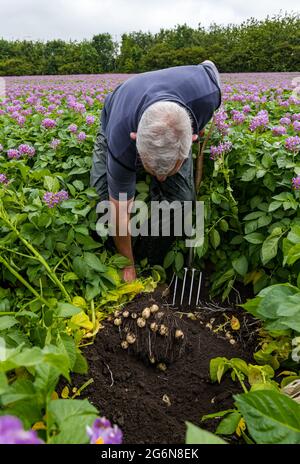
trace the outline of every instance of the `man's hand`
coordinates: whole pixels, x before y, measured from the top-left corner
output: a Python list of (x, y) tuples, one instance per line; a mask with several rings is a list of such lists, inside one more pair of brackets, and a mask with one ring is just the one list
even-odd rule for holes
[(126, 282), (130, 282), (136, 279), (136, 273), (134, 265), (132, 265), (125, 267), (123, 270), (123, 280)]

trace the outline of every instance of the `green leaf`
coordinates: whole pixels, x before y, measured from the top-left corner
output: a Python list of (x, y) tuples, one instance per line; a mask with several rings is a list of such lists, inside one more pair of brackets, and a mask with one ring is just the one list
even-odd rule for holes
[(241, 180), (247, 182), (248, 182), (254, 179), (256, 174), (256, 168), (254, 167), (249, 167), (243, 174)]
[(86, 427), (91, 426), (99, 414), (96, 408), (93, 406), (86, 400), (59, 399), (57, 400), (53, 400), (49, 402), (48, 413), (49, 419), (48, 419), (51, 425), (56, 424), (59, 429), (59, 433), (50, 439), (50, 443), (69, 444), (73, 444), (88, 443), (88, 437), (86, 433)]
[(259, 244), (263, 243), (263, 242), (265, 238), (263, 234), (261, 233), (255, 232), (244, 236), (244, 239), (250, 243), (255, 244)]
[(261, 257), (263, 265), (267, 264), (267, 263), (277, 255), (278, 246), (278, 242), (281, 236), (281, 235), (271, 235), (267, 237), (263, 243), (261, 250)]
[(285, 255), (285, 260), (288, 265), (292, 265), (297, 261), (300, 259), (300, 243), (298, 243), (296, 244), (290, 248), (286, 256)]
[(86, 374), (88, 371), (88, 364), (86, 360), (82, 354), (78, 351), (77, 350), (75, 363), (73, 367), (73, 372), (75, 373), (82, 374)]
[(300, 444), (300, 405), (296, 402), (283, 394), (270, 390), (262, 390), (234, 396), (237, 407), (246, 421), (249, 432), (253, 439), (259, 444)]
[(225, 372), (229, 369), (229, 367), (227, 363), (228, 360), (224, 357), (217, 357), (210, 360), (210, 377), (212, 382), (216, 382), (217, 380), (220, 384), (221, 378)]
[(248, 270), (248, 262), (246, 257), (244, 256), (240, 256), (240, 257), (232, 261), (232, 265), (236, 272), (244, 277)]
[(210, 233), (210, 241), (214, 249), (216, 249), (220, 244), (221, 240), (219, 232), (214, 228), (213, 228)]
[(166, 269), (172, 265), (175, 259), (175, 252), (172, 250), (170, 250), (166, 255), (164, 259), (163, 266)]
[(57, 315), (58, 317), (65, 318), (72, 317), (72, 316), (81, 312), (81, 308), (80, 308), (69, 303), (59, 302), (57, 304), (57, 311), (58, 309)]
[(83, 258), (87, 265), (96, 271), (102, 273), (106, 271), (107, 270), (106, 265), (101, 262), (100, 260), (95, 254), (86, 252)]
[(219, 424), (216, 430), (216, 433), (219, 434), (226, 435), (230, 435), (234, 433), (238, 425), (241, 418), (241, 414), (237, 411), (234, 411), (226, 416)]
[(201, 421), (209, 420), (210, 419), (219, 418), (223, 417), (231, 412), (237, 411), (234, 409), (227, 409), (229, 410), (218, 411), (218, 412), (205, 415), (201, 418)]
[(189, 422), (186, 422), (187, 429), (185, 443), (188, 444), (226, 444), (226, 442), (220, 438), (211, 433), (196, 426)]
[(0, 316), (0, 331), (9, 329), (10, 328), (19, 323), (15, 318), (11, 316), (7, 316), (3, 315), (4, 316)]
[(178, 271), (183, 268), (184, 262), (184, 258), (182, 253), (181, 252), (177, 252), (175, 258), (175, 267), (176, 271)]
[(47, 191), (54, 192), (54, 193), (58, 192), (60, 188), (60, 184), (57, 178), (55, 177), (49, 176), (45, 176), (44, 181), (44, 187)]

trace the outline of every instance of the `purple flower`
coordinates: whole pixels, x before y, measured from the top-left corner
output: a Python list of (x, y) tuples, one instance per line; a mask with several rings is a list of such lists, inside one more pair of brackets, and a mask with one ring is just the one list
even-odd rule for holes
[(225, 141), (227, 142), (221, 143), (217, 146), (211, 146), (210, 149), (210, 159), (214, 160), (216, 159), (223, 154), (225, 154), (229, 152), (232, 148), (232, 143), (229, 141)]
[(79, 141), (84, 141), (86, 138), (87, 137), (85, 131), (84, 133), (83, 131), (79, 133), (77, 138), (78, 138)]
[(225, 122), (228, 117), (227, 113), (222, 109), (216, 113), (214, 117), (214, 121), (217, 128), (222, 135), (227, 135), (227, 134), (229, 130), (229, 124), (228, 124)]
[(232, 115), (232, 119), (235, 123), (240, 124), (241, 124), (245, 121), (246, 117), (244, 113), (236, 110), (233, 110), (231, 111)]
[(122, 444), (123, 432), (119, 429), (117, 425), (112, 426), (110, 421), (104, 417), (101, 418), (97, 418), (92, 426), (92, 427), (87, 426), (86, 430), (88, 435), (90, 439), (90, 444)]
[(29, 157), (33, 157), (35, 154), (35, 149), (29, 145), (27, 144), (21, 144), (18, 149), (19, 153), (23, 154), (21, 155), (26, 155), (26, 153)]
[(7, 157), (10, 159), (17, 159), (21, 157), (21, 153), (16, 149), (9, 149), (7, 152)]
[(50, 147), (55, 150), (60, 143), (60, 140), (58, 139), (53, 138), (50, 144)]
[(251, 112), (251, 108), (250, 105), (247, 105), (243, 106), (242, 110), (244, 113), (248, 113)]
[(18, 124), (21, 126), (23, 126), (26, 120), (24, 116), (20, 115), (16, 118)]
[(71, 124), (68, 126), (68, 130), (73, 133), (75, 133), (77, 131), (78, 127), (76, 124)]
[(89, 126), (90, 125), (94, 124), (95, 120), (95, 117), (92, 115), (88, 115), (86, 118), (86, 122)]
[(46, 118), (41, 122), (43, 123), (41, 123), (44, 128), (49, 129), (54, 128), (56, 125), (56, 121), (52, 119), (48, 118)]
[(300, 188), (300, 176), (298, 176), (292, 179), (293, 188), (297, 190), (299, 190)]
[(83, 105), (85, 104), (79, 103), (75, 103), (74, 108), (75, 111), (79, 113), (84, 113), (86, 110), (85, 106)]
[(44, 442), (38, 438), (37, 432), (32, 430), (26, 431), (24, 430), (22, 422), (16, 417), (8, 415), (4, 416), (0, 416), (0, 444), (43, 444)]
[(296, 113), (292, 115), (292, 119), (293, 121), (298, 120), (300, 120), (300, 113)]
[(281, 118), (279, 122), (280, 122), (281, 125), (287, 125), (291, 124), (291, 119), (287, 117), (282, 117), (284, 118)]
[(0, 184), (6, 184), (4, 185), (8, 184), (8, 180), (5, 174), (0, 174)]
[(46, 192), (43, 197), (43, 199), (46, 204), (48, 208), (52, 208), (57, 205), (61, 203), (63, 201), (68, 199), (69, 198), (68, 193), (64, 190), (63, 190), (56, 193), (52, 192)]
[(268, 112), (266, 110), (262, 110), (257, 113), (257, 114), (251, 121), (249, 127), (251, 131), (253, 131), (259, 128), (265, 128), (269, 122)]
[(300, 121), (295, 120), (293, 123), (293, 129), (296, 131), (300, 131)]
[(272, 128), (273, 135), (282, 135), (286, 134), (287, 130), (286, 129), (284, 126), (276, 126)]
[(298, 136), (290, 136), (292, 137), (288, 137), (285, 141), (285, 147), (288, 151), (295, 152), (299, 151), (300, 147), (300, 137)]

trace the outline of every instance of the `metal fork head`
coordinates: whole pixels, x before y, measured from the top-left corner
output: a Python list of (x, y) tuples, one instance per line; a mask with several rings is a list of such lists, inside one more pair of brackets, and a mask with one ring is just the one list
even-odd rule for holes
[[(198, 281), (196, 297), (194, 304), (196, 306), (199, 304), (200, 292), (201, 291), (202, 273), (199, 269), (185, 267), (184, 272), (181, 290), (180, 299), (180, 305), (182, 305), (185, 295), (188, 295), (188, 306), (191, 306), (192, 302), (194, 289), (195, 277), (198, 277)], [(174, 273), (171, 281), (170, 288), (174, 279), (175, 279), (174, 284), (173, 297), (172, 301), (171, 306), (175, 305), (176, 298), (178, 287), (178, 283), (179, 279), (177, 275)], [(189, 286), (187, 282), (187, 278), (191, 275)]]

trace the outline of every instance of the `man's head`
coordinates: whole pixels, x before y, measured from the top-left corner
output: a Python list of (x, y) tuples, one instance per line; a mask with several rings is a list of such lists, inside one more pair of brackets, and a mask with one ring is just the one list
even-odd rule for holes
[(173, 102), (164, 101), (155, 103), (145, 110), (138, 125), (137, 133), (130, 133), (131, 138), (136, 139), (137, 149), (146, 171), (155, 176), (162, 182), (165, 178), (176, 173), (180, 168), (184, 160), (188, 157), (192, 142), (198, 138), (192, 135), (192, 122), (188, 112), (182, 106)]

